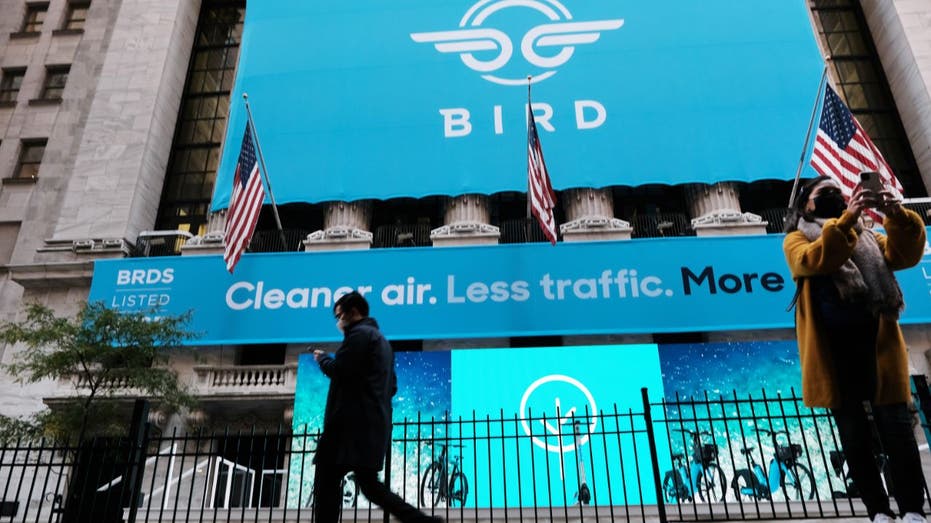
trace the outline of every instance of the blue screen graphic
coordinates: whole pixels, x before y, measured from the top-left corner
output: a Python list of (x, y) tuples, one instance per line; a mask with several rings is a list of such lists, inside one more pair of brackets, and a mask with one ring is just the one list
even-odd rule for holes
[[(659, 396), (663, 394), (659, 354), (655, 345), (623, 345), (517, 349), (454, 350), (452, 357), (452, 419), (519, 416), (520, 420), (494, 425), (477, 424), (474, 434), (466, 424), (461, 438), (467, 443), (462, 450), (467, 455), (481, 456), (474, 463), (477, 503), (481, 506), (504, 507), (504, 494), (508, 492), (507, 506), (561, 505), (578, 503), (578, 495), (583, 478), (593, 496), (593, 503), (638, 503), (639, 493), (628, 499), (624, 485), (651, 484), (649, 453), (632, 454), (634, 448), (649, 449), (642, 417), (626, 415), (629, 411), (644, 412), (640, 387), (646, 387)], [(655, 502), (651, 489), (645, 489), (643, 503)], [(519, 467), (524, 473), (522, 478), (506, 473)], [(668, 452), (660, 452), (663, 464), (668, 463)], [(667, 441), (663, 430), (660, 445)]]
[(246, 115), (241, 95), (248, 92), (258, 136), (278, 203), (525, 191), (527, 75), (532, 75), (534, 112), (555, 189), (660, 183), (712, 182), (724, 180), (792, 179), (823, 68), (804, 0), (674, 0), (627, 2), (612, 0), (399, 0), (305, 1), (250, 2), (247, 11), (231, 114), (213, 202), (214, 210), (227, 207)]

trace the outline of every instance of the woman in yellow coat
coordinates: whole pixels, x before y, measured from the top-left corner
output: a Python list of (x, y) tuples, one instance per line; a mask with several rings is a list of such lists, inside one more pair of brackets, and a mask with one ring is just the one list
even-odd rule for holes
[[(894, 518), (872, 451), (872, 430), (866, 413), (872, 411), (895, 486), (894, 494), (905, 523), (925, 522), (922, 471), (908, 407), (910, 399), (907, 352), (897, 318), (905, 305), (893, 271), (913, 266), (921, 260), (925, 244), (925, 227), (919, 215), (902, 207), (890, 192), (875, 195), (858, 187), (846, 202), (838, 184), (824, 175), (804, 185), (786, 222), (784, 253), (799, 290), (796, 313), (796, 328), (802, 372), (803, 398), (807, 406), (831, 408), (852, 478), (873, 522), (890, 523)], [(886, 237), (863, 227), (859, 218), (866, 207), (875, 207), (885, 214)]]

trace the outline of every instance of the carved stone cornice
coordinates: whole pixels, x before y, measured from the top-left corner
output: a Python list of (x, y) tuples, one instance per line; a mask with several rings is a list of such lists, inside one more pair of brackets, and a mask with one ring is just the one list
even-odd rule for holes
[(8, 265), (7, 270), (12, 280), (25, 288), (31, 289), (74, 287), (89, 287), (93, 276), (93, 269), (94, 265), (92, 260), (84, 260), (80, 261)]

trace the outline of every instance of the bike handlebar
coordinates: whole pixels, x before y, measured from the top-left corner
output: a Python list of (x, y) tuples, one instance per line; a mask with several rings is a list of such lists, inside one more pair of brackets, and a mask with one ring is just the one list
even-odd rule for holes
[(681, 433), (685, 433), (691, 436), (704, 435), (711, 436), (710, 432), (706, 430), (692, 431), (688, 429), (671, 429), (675, 432)]
[(437, 441), (433, 439), (423, 439), (419, 441), (422, 441), (425, 445), (429, 445), (436, 444), (448, 448), (463, 448), (466, 446), (462, 444), (453, 444), (445, 443), (441, 441)]
[(789, 433), (785, 430), (772, 431), (772, 430), (761, 428), (755, 428), (754, 431), (756, 432), (774, 436), (776, 436), (780, 434), (787, 434)]

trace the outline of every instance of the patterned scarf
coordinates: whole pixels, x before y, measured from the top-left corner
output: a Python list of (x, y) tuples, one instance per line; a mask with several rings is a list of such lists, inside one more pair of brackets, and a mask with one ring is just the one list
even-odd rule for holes
[[(902, 292), (891, 269), (887, 265), (874, 233), (868, 229), (864, 230), (859, 223), (853, 227), (859, 237), (851, 256), (836, 272), (831, 275), (841, 299), (847, 302), (866, 301), (875, 316), (888, 315), (897, 319), (904, 308), (904, 301)], [(801, 217), (798, 222), (798, 228), (809, 241), (815, 241), (821, 237), (825, 219), (815, 218), (811, 221)]]

